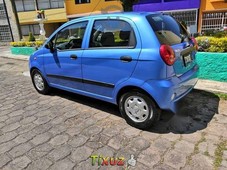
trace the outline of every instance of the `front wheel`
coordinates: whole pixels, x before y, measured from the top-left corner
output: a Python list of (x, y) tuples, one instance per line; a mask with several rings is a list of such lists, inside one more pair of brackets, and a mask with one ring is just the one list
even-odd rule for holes
[(48, 94), (50, 90), (50, 88), (45, 79), (42, 75), (39, 70), (36, 69), (32, 71), (31, 76), (33, 84), (35, 88), (39, 93), (44, 94)]
[(128, 124), (140, 129), (147, 129), (151, 127), (154, 122), (155, 121), (159, 118), (160, 112), (156, 105), (150, 97), (149, 97), (143, 93), (135, 91), (133, 92), (129, 92), (122, 95), (119, 101), (119, 108), (122, 115), (124, 117)]

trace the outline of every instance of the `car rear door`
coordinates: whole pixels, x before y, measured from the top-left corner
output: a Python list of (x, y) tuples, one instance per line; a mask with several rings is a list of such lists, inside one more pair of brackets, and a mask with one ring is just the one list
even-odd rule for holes
[(130, 78), (136, 66), (141, 49), (141, 46), (138, 33), (134, 24), (131, 20), (123, 19), (117, 19), (103, 18), (94, 20), (91, 30), (91, 34), (89, 40), (87, 49), (84, 51), (82, 59), (82, 71), (83, 79), (85, 90), (93, 94), (108, 97), (112, 97), (113, 93), (114, 87), (124, 81)]

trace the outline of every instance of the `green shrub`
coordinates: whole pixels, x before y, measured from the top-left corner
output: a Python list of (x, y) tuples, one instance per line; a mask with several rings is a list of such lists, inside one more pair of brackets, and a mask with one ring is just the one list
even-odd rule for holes
[(28, 41), (31, 42), (35, 41), (35, 39), (34, 35), (30, 32), (29, 31), (29, 36)]
[(16, 42), (11, 42), (10, 45), (14, 47), (39, 47), (43, 45), (44, 41), (37, 41), (33, 42), (25, 41), (20, 41)]
[(210, 52), (221, 52), (219, 53), (227, 52), (227, 37), (218, 38), (214, 37), (206, 36), (208, 37), (205, 36), (201, 37), (197, 37), (196, 39), (198, 43), (199, 47), (205, 51)]
[(10, 45), (14, 47), (21, 47), (25, 46), (25, 42), (21, 41), (17, 42), (11, 42)]
[(208, 30), (203, 32), (205, 33), (202, 35), (206, 36), (210, 36), (218, 38), (221, 38), (227, 36), (227, 32), (226, 31), (216, 30)]

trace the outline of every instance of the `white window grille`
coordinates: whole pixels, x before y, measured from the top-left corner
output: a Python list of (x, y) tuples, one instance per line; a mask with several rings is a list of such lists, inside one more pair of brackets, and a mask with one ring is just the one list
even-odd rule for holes
[(201, 31), (204, 32), (202, 31), (213, 30), (218, 30), (224, 27), (227, 27), (227, 11), (223, 12), (204, 12), (202, 16), (202, 26)]
[(6, 12), (4, 6), (4, 4), (0, 4), (0, 19), (5, 19), (6, 17)]
[(197, 23), (197, 10), (190, 10), (186, 11), (166, 11), (165, 13), (169, 14), (171, 15), (179, 21), (181, 21), (179, 22), (183, 21), (185, 22), (187, 26), (196, 25)]
[(0, 41), (3, 42), (8, 42), (12, 41), (12, 39), (9, 26), (7, 25), (1, 25), (0, 28)]

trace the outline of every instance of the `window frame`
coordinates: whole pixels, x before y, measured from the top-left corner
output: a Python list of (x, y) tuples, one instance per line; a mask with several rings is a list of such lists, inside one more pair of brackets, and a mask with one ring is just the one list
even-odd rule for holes
[(7, 18), (6, 11), (5, 7), (3, 3), (0, 3), (0, 19), (6, 19)]
[[(84, 40), (84, 35), (86, 35), (86, 31), (88, 30), (88, 26), (89, 22), (88, 20), (83, 20), (85, 21), (81, 21), (74, 23), (73, 23), (62, 28), (49, 40), (47, 44), (51, 41), (53, 44), (54, 49), (55, 49), (60, 52), (68, 51), (77, 50), (77, 51), (80, 50), (84, 49), (82, 47)], [(62, 49), (62, 50), (57, 48), (56, 46), (56, 42), (58, 38), (60, 32), (66, 28), (76, 24), (80, 24), (81, 23), (86, 23), (87, 25), (85, 29), (84, 34), (82, 40), (81, 47), (79, 48), (66, 49)]]
[(81, 0), (75, 0), (75, 3), (76, 5), (85, 4), (91, 3), (91, 0), (85, 0), (88, 2), (78, 2), (77, 4), (77, 1), (83, 1)]
[(62, 0), (63, 4), (63, 6), (61, 7), (52, 7), (52, 5), (51, 5), (53, 2), (49, 0), (46, 0), (49, 5), (49, 7), (48, 8), (40, 8), (39, 5), (39, 0), (37, 3), (37, 8), (41, 10), (42, 9), (42, 10), (53, 9), (57, 9), (64, 8), (64, 0)]
[[(137, 46), (137, 39), (138, 39), (136, 35), (135, 29), (130, 22), (127, 21), (123, 19), (113, 18), (101, 18), (99, 19), (94, 19), (92, 23), (91, 30), (89, 30), (89, 34), (88, 47), (89, 50), (98, 49), (135, 49)], [(114, 21), (118, 21), (125, 22), (131, 27), (131, 30), (129, 40), (129, 42), (130, 44), (131, 36), (135, 37), (134, 38), (134, 42), (136, 43), (132, 46), (122, 46), (106, 47), (90, 47), (90, 43), (92, 35), (92, 31), (94, 27), (96, 21), (106, 21), (104, 20), (112, 21), (110, 20)]]
[[(26, 10), (25, 11), (25, 7), (24, 0), (18, 0), (19, 1), (23, 2), (22, 3), (23, 10), (18, 10), (16, 7), (16, 11), (19, 12), (24, 12), (35, 11), (36, 10), (35, 6), (35, 2), (34, 5), (34, 9)], [(16, 3), (17, 0), (15, 0), (15, 5)], [(17, 5), (16, 4), (16, 6), (17, 6)]]
[[(31, 34), (38, 36), (36, 35), (40, 35), (40, 32), (37, 33), (36, 34), (34, 26), (38, 26), (39, 28), (39, 24), (29, 24), (25, 25), (20, 25), (20, 27), (27, 26), (28, 26), (29, 30), (28, 34), (24, 34), (22, 33), (23, 36), (28, 36), (30, 31), (31, 32), (33, 33)], [(40, 31), (40, 27), (39, 30)]]
[(11, 42), (12, 40), (12, 35), (11, 34), (9, 25), (0, 25), (0, 41), (3, 42)]

